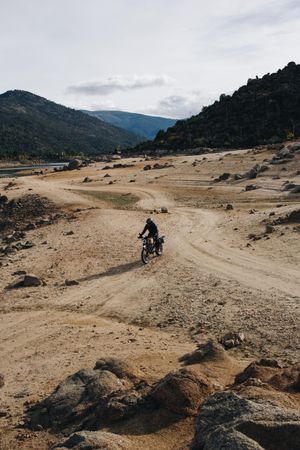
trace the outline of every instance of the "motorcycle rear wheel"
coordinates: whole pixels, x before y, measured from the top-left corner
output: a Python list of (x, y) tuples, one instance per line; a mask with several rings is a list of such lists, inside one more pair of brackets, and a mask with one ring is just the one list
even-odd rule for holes
[(142, 261), (144, 264), (148, 264), (150, 260), (150, 255), (148, 251), (144, 248), (143, 248), (141, 253), (141, 257)]

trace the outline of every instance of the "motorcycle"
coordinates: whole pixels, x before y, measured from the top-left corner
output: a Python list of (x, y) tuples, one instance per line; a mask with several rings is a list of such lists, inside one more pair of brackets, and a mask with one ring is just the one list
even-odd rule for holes
[(139, 238), (142, 239), (142, 246), (141, 257), (142, 261), (144, 264), (148, 264), (150, 260), (151, 255), (154, 255), (154, 252), (157, 256), (161, 256), (163, 252), (163, 245), (165, 241), (165, 236), (161, 236), (157, 238), (155, 243), (154, 238), (150, 238), (139, 235)]

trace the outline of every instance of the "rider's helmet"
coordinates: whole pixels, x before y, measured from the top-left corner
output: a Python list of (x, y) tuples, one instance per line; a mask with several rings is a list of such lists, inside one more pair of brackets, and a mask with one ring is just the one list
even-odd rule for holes
[(147, 217), (146, 223), (149, 225), (153, 222), (151, 217), (149, 217), (148, 219)]

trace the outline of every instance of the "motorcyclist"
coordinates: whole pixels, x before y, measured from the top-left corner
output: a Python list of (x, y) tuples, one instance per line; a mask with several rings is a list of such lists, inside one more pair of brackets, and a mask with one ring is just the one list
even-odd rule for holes
[(154, 242), (156, 245), (158, 237), (159, 234), (157, 225), (154, 223), (151, 217), (150, 217), (148, 218), (147, 218), (145, 226), (143, 230), (139, 235), (139, 237), (143, 237), (143, 236), (147, 230), (148, 232), (147, 239), (152, 238), (154, 239)]

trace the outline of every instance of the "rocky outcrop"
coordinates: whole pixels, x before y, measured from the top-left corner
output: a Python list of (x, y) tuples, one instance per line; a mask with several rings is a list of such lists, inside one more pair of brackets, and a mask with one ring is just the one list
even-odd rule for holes
[(27, 424), (31, 429), (44, 428), (50, 428), (54, 430), (66, 430), (70, 432), (80, 429), (92, 430), (104, 423), (108, 423), (134, 414), (146, 401), (150, 387), (143, 381), (139, 379), (137, 370), (131, 370), (131, 365), (115, 358), (103, 358), (98, 360), (94, 369), (84, 369), (77, 372), (58, 385), (55, 391), (46, 399), (30, 407), (27, 413)]
[(242, 398), (231, 392), (222, 392), (210, 396), (202, 406), (196, 422), (196, 430), (192, 446), (192, 450), (219, 450), (223, 449), (234, 450), (283, 450), (300, 449), (300, 415), (297, 411), (280, 408), (267, 403), (258, 403)]

